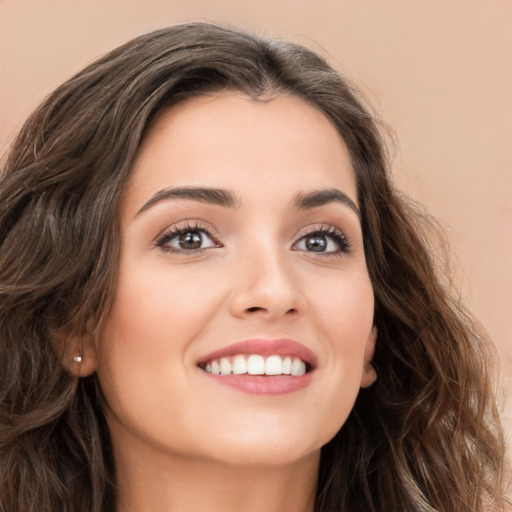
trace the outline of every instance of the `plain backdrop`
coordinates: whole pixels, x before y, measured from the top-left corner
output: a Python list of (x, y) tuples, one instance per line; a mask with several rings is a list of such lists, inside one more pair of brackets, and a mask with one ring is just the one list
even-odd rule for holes
[(25, 118), (51, 90), (100, 54), (141, 33), (179, 22), (199, 20), (231, 24), (267, 35), (280, 37), (307, 45), (320, 52), (361, 87), (387, 124), (393, 128), (398, 141), (393, 166), (397, 181), (437, 216), (448, 231), (457, 281), (464, 296), (493, 338), (503, 357), (505, 374), (512, 375), (512, 101), (512, 0), (401, 0), (350, 1), (330, 0), (245, 1), (241, 0), (170, 0), (166, 1), (90, 0), (0, 0), (0, 152), (4, 153), (10, 141)]

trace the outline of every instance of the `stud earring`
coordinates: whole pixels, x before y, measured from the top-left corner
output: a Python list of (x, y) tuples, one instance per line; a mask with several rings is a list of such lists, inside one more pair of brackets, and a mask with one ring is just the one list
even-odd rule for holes
[(77, 363), (81, 363), (82, 361), (82, 353), (79, 354), (73, 357), (73, 361)]

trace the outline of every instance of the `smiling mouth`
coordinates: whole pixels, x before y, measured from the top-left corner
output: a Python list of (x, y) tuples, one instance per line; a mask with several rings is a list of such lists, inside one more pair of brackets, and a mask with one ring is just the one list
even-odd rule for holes
[(287, 356), (275, 355), (263, 356), (259, 354), (239, 354), (232, 357), (222, 357), (199, 363), (198, 367), (208, 373), (221, 376), (236, 375), (283, 376), (301, 377), (312, 370), (311, 366), (296, 356)]

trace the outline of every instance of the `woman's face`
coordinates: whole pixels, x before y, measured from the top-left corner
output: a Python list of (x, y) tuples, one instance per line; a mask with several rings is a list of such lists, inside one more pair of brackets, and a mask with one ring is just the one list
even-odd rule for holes
[(119, 449), (235, 464), (287, 464), (313, 455), (338, 432), (352, 408), (360, 387), (370, 385), (376, 376), (369, 363), (374, 344), (372, 288), (366, 267), (354, 175), (345, 145), (327, 117), (300, 99), (284, 95), (264, 103), (234, 92), (191, 99), (164, 112), (151, 127), (139, 151), (121, 205), (122, 246), (118, 282), (113, 308), (93, 356), (107, 404), (106, 413), (114, 444)]

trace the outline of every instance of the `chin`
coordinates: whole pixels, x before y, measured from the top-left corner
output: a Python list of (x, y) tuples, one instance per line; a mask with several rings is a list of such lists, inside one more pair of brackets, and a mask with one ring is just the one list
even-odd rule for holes
[(321, 440), (317, 439), (307, 438), (303, 435), (303, 430), (290, 434), (289, 430), (284, 433), (270, 427), (262, 431), (249, 433), (245, 432), (241, 434), (234, 432), (228, 439), (224, 439), (215, 444), (215, 453), (211, 454), (213, 460), (235, 466), (247, 466), (282, 467), (292, 465), (309, 457), (318, 457), (321, 447), (331, 439), (327, 436)]

